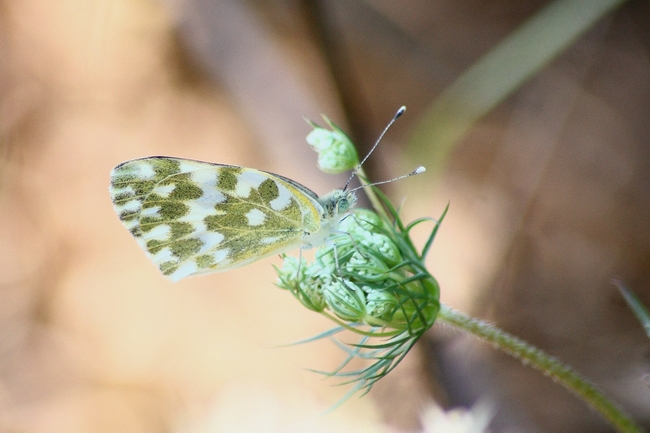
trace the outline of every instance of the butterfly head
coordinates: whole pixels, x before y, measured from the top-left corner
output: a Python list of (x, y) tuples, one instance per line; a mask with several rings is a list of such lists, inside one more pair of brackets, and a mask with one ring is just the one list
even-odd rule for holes
[(352, 191), (348, 191), (340, 189), (337, 189), (321, 197), (319, 201), (323, 207), (324, 215), (326, 217), (331, 218), (345, 213), (355, 205), (357, 200), (356, 194)]

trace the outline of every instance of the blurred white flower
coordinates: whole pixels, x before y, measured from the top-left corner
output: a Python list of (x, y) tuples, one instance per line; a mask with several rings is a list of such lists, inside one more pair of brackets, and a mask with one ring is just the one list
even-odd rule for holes
[(421, 422), (423, 427), (422, 433), (489, 433), (488, 426), (492, 418), (493, 413), (489, 406), (484, 404), (478, 403), (472, 409), (460, 408), (455, 408), (447, 411), (434, 404), (426, 408), (421, 418)]

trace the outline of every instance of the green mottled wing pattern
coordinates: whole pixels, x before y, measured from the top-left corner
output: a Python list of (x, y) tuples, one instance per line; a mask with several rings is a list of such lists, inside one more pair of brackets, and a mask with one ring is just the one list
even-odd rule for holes
[(283, 177), (254, 169), (167, 157), (151, 157), (124, 162), (114, 168), (111, 174), (110, 192), (114, 207), (120, 219), (151, 259), (163, 273), (175, 281), (190, 275), (229, 270), (277, 253), (284, 252), (302, 245), (309, 236), (320, 231), (324, 215), (316, 194), (303, 186)]

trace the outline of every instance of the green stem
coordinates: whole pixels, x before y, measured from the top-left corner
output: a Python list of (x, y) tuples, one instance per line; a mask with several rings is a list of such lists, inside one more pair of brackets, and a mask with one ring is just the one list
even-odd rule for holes
[(566, 388), (579, 396), (609, 421), (619, 432), (630, 433), (641, 433), (645, 430), (634, 421), (612, 402), (607, 399), (591, 384), (580, 376), (569, 367), (537, 348), (514, 336), (492, 325), (457, 311), (442, 303), (438, 319), (463, 330), (493, 345), (554, 379)]

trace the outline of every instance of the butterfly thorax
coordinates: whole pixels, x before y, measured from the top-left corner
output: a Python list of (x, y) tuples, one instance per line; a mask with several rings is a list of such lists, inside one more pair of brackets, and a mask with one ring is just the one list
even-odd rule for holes
[(335, 232), (342, 217), (346, 212), (354, 206), (357, 200), (355, 193), (338, 189), (331, 192), (318, 198), (318, 202), (322, 206), (321, 223), (320, 229), (316, 232), (312, 233), (306, 233), (303, 239), (303, 248), (317, 247), (324, 244), (328, 237)]

